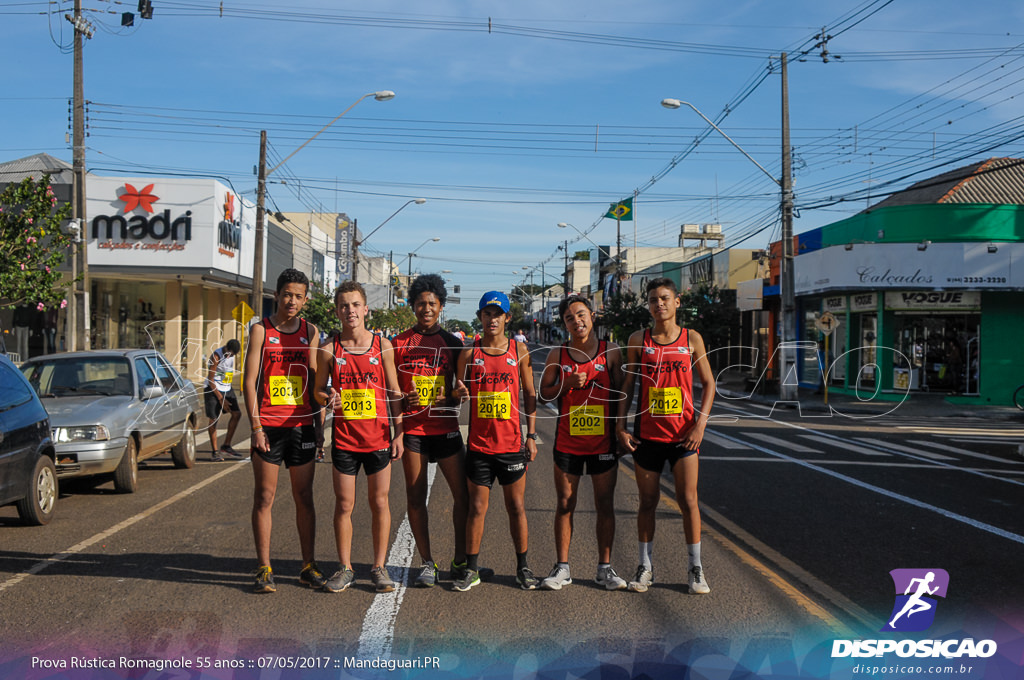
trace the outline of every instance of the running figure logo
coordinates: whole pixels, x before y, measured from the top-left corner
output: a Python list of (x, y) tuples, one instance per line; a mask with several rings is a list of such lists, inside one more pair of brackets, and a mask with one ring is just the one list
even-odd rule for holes
[(933, 624), (937, 602), (936, 597), (946, 597), (949, 580), (949, 574), (944, 569), (895, 569), (890, 572), (895, 588), (895, 602), (889, 622), (880, 631), (890, 631), (913, 632), (926, 630)]

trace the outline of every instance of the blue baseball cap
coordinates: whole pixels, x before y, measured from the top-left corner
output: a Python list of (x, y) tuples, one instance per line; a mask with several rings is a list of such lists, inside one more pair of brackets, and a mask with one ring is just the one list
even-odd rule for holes
[(491, 306), (497, 306), (501, 308), (503, 312), (508, 313), (510, 309), (510, 305), (509, 298), (503, 292), (497, 291), (489, 291), (481, 297), (478, 310), (482, 310), (486, 307)]

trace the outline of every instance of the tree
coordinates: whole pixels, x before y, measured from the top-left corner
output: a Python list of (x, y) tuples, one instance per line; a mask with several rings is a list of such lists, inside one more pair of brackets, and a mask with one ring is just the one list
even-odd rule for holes
[(301, 317), (314, 324), (321, 331), (329, 333), (335, 330), (340, 330), (341, 325), (335, 314), (335, 307), (333, 298), (324, 293), (322, 283), (314, 281), (310, 286), (310, 295), (301, 312)]
[(647, 308), (636, 294), (631, 291), (625, 291), (611, 297), (606, 304), (601, 320), (601, 324), (610, 329), (616, 342), (625, 343), (633, 331), (646, 327), (651, 319)]
[(736, 306), (736, 293), (732, 290), (723, 290), (713, 283), (705, 282), (681, 293), (680, 324), (693, 329), (700, 333), (709, 349), (728, 346), (734, 328), (739, 325), (739, 312)]
[(44, 175), (39, 181), (27, 178), (18, 184), (10, 184), (0, 195), (0, 307), (10, 307), (22, 304), (33, 304), (40, 310), (49, 307), (67, 307), (66, 290), (72, 283), (58, 269), (71, 249), (72, 237), (62, 232), (59, 226), (67, 220), (72, 208), (70, 204), (58, 205), (50, 184), (50, 175)]
[(388, 332), (401, 332), (413, 326), (416, 321), (415, 315), (411, 308), (405, 305), (393, 307), (392, 309), (373, 309), (367, 321), (367, 326), (372, 329)]
[(450, 332), (455, 332), (457, 329), (468, 335), (472, 335), (473, 331), (472, 325), (468, 322), (458, 319), (450, 319), (445, 322), (445, 328)]

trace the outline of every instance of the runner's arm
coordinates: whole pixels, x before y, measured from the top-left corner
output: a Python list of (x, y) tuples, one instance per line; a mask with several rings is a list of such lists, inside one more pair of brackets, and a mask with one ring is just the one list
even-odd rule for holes
[(386, 384), (386, 391), (393, 429), (390, 447), (392, 460), (400, 459), (404, 452), (404, 434), (402, 401), (403, 395), (399, 387), (395, 366), (393, 346), (386, 338), (381, 338), (381, 352)]
[(616, 438), (624, 449), (624, 453), (631, 453), (636, 450), (638, 441), (627, 429), (627, 422), (628, 412), (632, 402), (635, 389), (637, 371), (640, 363), (640, 351), (643, 340), (643, 331), (637, 331), (630, 336), (626, 350), (625, 362), (620, 364), (621, 389), (622, 395), (618, 405), (618, 416), (616, 420)]
[(537, 445), (534, 438), (529, 437), (530, 433), (536, 436), (536, 416), (537, 396), (534, 384), (531, 358), (526, 344), (516, 341), (520, 358), (519, 367), (523, 397), (523, 409), (526, 416), (527, 431), (526, 446), (528, 461), (532, 462), (537, 457)]
[(692, 348), (693, 370), (700, 379), (702, 386), (702, 398), (700, 410), (695, 413), (695, 422), (684, 434), (680, 445), (686, 450), (694, 450), (698, 449), (702, 441), (714, 399), (716, 386), (713, 374), (708, 360), (705, 345), (702, 337), (697, 331), (689, 330), (689, 341)]
[(561, 368), (558, 362), (560, 348), (551, 348), (546, 359), (545, 365), (542, 373), (539, 394), (541, 401), (551, 402), (557, 400), (561, 395), (563, 385)]

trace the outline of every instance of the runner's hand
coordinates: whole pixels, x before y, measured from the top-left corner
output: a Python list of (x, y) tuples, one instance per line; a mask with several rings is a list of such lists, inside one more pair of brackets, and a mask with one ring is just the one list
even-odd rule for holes
[(455, 388), (452, 393), (452, 398), (458, 400), (459, 403), (467, 401), (469, 398), (469, 390), (461, 380), (457, 380), (456, 383)]
[(635, 452), (639, 443), (639, 440), (625, 429), (617, 429), (616, 434), (620, 447), (621, 455), (626, 455)]

